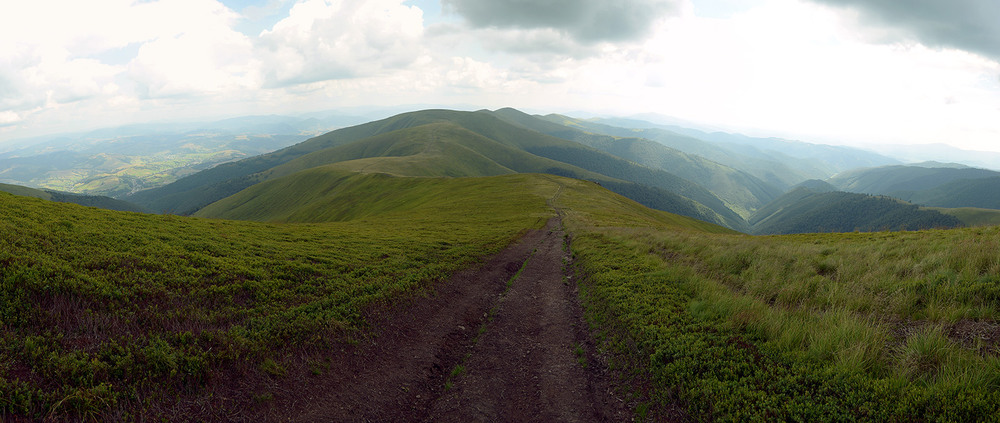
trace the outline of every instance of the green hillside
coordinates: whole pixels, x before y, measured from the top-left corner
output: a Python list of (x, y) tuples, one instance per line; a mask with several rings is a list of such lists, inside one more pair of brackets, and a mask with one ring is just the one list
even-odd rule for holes
[[(405, 210), (445, 194), (437, 190), (455, 190), (464, 192), (462, 186), (468, 178), (434, 178), (441, 182), (430, 191), (415, 190), (412, 186), (419, 179), (395, 177), (385, 174), (361, 174), (349, 172), (343, 168), (358, 161), (348, 161), (308, 169), (289, 175), (259, 183), (199, 210), (194, 216), (272, 222), (318, 222), (337, 221), (358, 217), (358, 213), (370, 213), (374, 210)], [(667, 210), (683, 216), (692, 216), (706, 222), (721, 221), (712, 211), (692, 201), (661, 190), (657, 190), (631, 183), (603, 180), (600, 185), (612, 191), (621, 191), (643, 204), (658, 210)], [(388, 164), (373, 160), (372, 164), (382, 169), (398, 163), (386, 157)], [(384, 194), (387, 187), (400, 188), (391, 195)]]
[(1000, 176), (1000, 172), (983, 169), (945, 167), (935, 168), (920, 166), (882, 166), (884, 167), (865, 168), (844, 172), (829, 179), (828, 182), (843, 191), (880, 195), (891, 195), (906, 199), (906, 195), (899, 194), (932, 189), (954, 181), (965, 179), (980, 179)]
[(335, 131), (274, 153), (220, 166), (184, 179), (170, 185), (131, 197), (156, 210), (188, 214), (260, 182), (317, 166), (336, 163), (346, 170), (380, 171), (414, 176), (483, 176), (511, 172), (538, 172), (598, 181), (612, 190), (631, 197), (648, 206), (694, 217), (740, 230), (748, 230), (745, 221), (716, 196), (702, 186), (668, 172), (643, 166), (574, 142), (540, 133), (502, 120), (489, 111), (463, 112), (440, 110), (426, 110), (398, 115), (384, 120)]
[(996, 251), (1000, 238), (1000, 227), (882, 233), (785, 235), (779, 236), (713, 235), (694, 231), (607, 226), (571, 219), (566, 225), (574, 235), (572, 247), (581, 290), (590, 323), (619, 367), (635, 377), (635, 392), (650, 392), (650, 402), (640, 406), (640, 416), (667, 421), (680, 415), (693, 421), (997, 421), (996, 411), (1000, 405), (1000, 361), (995, 327), (1000, 314), (1000, 294), (995, 275), (1000, 274)]
[(240, 220), (248, 220), (282, 222), (335, 222), (351, 220), (389, 213), (417, 213), (424, 208), (468, 208), (466, 204), (452, 204), (453, 201), (463, 203), (487, 194), (481, 191), (486, 180), (479, 178), (419, 178), (391, 176), (386, 174), (361, 174), (339, 170), (335, 165), (308, 169), (287, 177), (270, 180), (214, 203), (200, 210), (193, 216)]
[(16, 195), (36, 198), (58, 202), (72, 203), (86, 206), (119, 211), (147, 212), (149, 211), (134, 204), (108, 197), (102, 196), (98, 196), (82, 195), (49, 190), (36, 189), (17, 185), (4, 184), (0, 183), (0, 191)]
[(985, 178), (971, 179), (959, 179), (925, 190), (906, 193), (901, 193), (901, 197), (911, 202), (927, 206), (953, 208), (967, 207), (991, 209), (1000, 209), (1000, 176), (994, 176)]
[(1000, 210), (996, 209), (988, 209), (967, 207), (957, 208), (926, 207), (926, 209), (938, 211), (938, 212), (956, 217), (967, 226), (985, 226), (1000, 225)]
[(52, 200), (52, 195), (48, 192), (41, 190), (23, 186), (0, 183), (0, 191), (16, 195), (43, 199), (48, 200)]
[[(365, 329), (364, 310), (376, 304), (391, 303), (416, 291), (431, 289), (437, 281), (498, 251), (526, 229), (540, 226), (555, 213), (547, 204), (557, 197), (567, 202), (566, 213), (644, 227), (689, 228), (726, 234), (732, 231), (696, 220), (651, 210), (590, 183), (547, 175), (520, 174), (481, 178), (408, 178), (339, 172), (353, 184), (330, 196), (328, 205), (340, 204), (335, 216), (304, 216), (305, 220), (340, 220), (321, 224), (273, 224), (106, 211), (1, 193), (0, 203), (0, 343), (0, 417), (47, 418), (78, 420), (144, 420), (173, 419), (168, 410), (178, 403), (211, 405), (213, 395), (233, 380), (245, 387), (257, 380), (279, 380), (286, 365), (315, 359), (315, 353), (359, 335)], [(226, 392), (243, 397), (232, 401), (252, 402), (261, 391)], [(329, 213), (325, 208), (305, 206), (298, 212)]]
[(555, 114), (542, 117), (552, 122), (595, 133), (627, 138), (641, 138), (653, 141), (688, 154), (696, 155), (747, 173), (779, 189), (785, 189), (806, 179), (815, 178), (826, 178), (834, 172), (830, 167), (811, 160), (798, 159), (775, 151), (768, 151), (748, 145), (739, 145), (714, 142), (694, 136), (680, 133), (640, 122), (614, 119), (588, 120), (578, 119)]
[(758, 211), (750, 220), (754, 234), (781, 234), (860, 231), (865, 232), (891, 230), (913, 230), (935, 228), (949, 228), (965, 226), (960, 220), (953, 216), (943, 214), (933, 210), (921, 209), (917, 206), (893, 198), (843, 192), (816, 192), (803, 187), (791, 191)]
[(724, 201), (727, 207), (746, 217), (753, 211), (782, 194), (779, 189), (749, 174), (695, 155), (690, 155), (656, 142), (634, 137), (624, 138), (590, 133), (525, 114), (513, 109), (501, 109), (494, 112), (500, 117), (510, 122), (542, 133), (577, 142), (651, 168), (664, 170), (703, 186)]
[[(175, 410), (267, 403), (271, 391), (304, 381), (285, 376), (292, 366), (306, 366), (318, 376), (330, 371), (323, 359), (340, 344), (377, 331), (365, 317), (372, 306), (419, 300), (447, 276), (499, 250), (525, 231), (562, 212), (572, 253), (571, 267), (588, 322), (605, 354), (637, 392), (637, 418), (660, 419), (681, 414), (693, 420), (864, 421), (991, 421), (1000, 402), (1000, 362), (994, 328), (1000, 312), (995, 246), (1000, 243), (999, 228), (754, 237), (700, 221), (645, 208), (594, 183), (549, 175), (517, 174), (472, 178), (410, 177), (348, 172), (338, 166), (350, 161), (278, 176), (243, 192), (263, 191), (221, 207), (243, 219), (329, 221), (325, 223), (267, 223), (114, 212), (0, 193), (0, 418), (6, 420), (143, 421), (176, 419)], [(309, 201), (284, 205), (298, 196)], [(309, 190), (328, 189), (324, 197)]]
[(825, 181), (813, 179), (811, 180), (804, 181), (794, 186), (792, 189), (801, 188), (805, 188), (815, 192), (826, 192), (837, 191), (836, 187)]

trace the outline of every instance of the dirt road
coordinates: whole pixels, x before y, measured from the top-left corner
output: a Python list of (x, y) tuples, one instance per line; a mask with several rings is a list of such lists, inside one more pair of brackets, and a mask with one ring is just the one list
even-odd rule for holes
[(614, 379), (595, 358), (581, 315), (574, 283), (564, 272), (568, 257), (559, 218), (552, 218), (543, 230), (533, 230), (481, 267), (461, 272), (436, 288), (434, 296), (417, 299), (375, 318), (377, 335), (345, 349), (334, 358), (329, 371), (310, 379), (308, 389), (297, 389), (275, 399), (265, 418), (277, 421), (518, 421), (630, 421), (631, 413), (615, 394)]

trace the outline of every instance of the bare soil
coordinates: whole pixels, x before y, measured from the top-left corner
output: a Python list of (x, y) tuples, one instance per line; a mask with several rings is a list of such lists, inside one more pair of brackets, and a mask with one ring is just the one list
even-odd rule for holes
[(350, 421), (354, 422), (483, 421), (631, 421), (631, 411), (617, 394), (616, 377), (606, 371), (590, 340), (578, 302), (575, 284), (564, 268), (569, 259), (559, 218), (551, 219), (544, 229), (530, 231), (519, 240), (479, 268), (462, 271), (438, 286), (428, 298), (417, 297), (370, 319), (377, 332), (354, 345), (347, 345), (326, 360), (327, 370), (299, 379), (300, 386), (272, 391), (274, 396), (250, 413), (253, 419), (276, 421)]

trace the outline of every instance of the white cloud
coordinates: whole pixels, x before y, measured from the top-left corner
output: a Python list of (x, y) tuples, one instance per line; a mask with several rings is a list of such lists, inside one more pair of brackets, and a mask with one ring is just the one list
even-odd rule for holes
[(470, 25), (479, 28), (549, 29), (564, 34), (575, 41), (584, 44), (603, 42), (618, 42), (642, 39), (648, 35), (654, 23), (662, 17), (679, 12), (682, 8), (682, 2), (674, 0), (549, 0), (545, 1), (523, 0), (441, 0), (446, 9), (462, 15)]
[[(480, 1), (448, 0), (444, 6), (460, 15), (427, 17), (411, 2), (400, 0), (326, 0), (274, 1), (267, 10), (251, 8), (234, 11), (215, 0), (97, 0), (92, 2), (41, 0), (0, 5), (0, 123), (5, 137), (29, 128), (53, 130), (82, 125), (115, 125), (130, 121), (315, 110), (350, 105), (433, 103), (469, 103), (489, 107), (512, 106), (554, 111), (657, 112), (693, 120), (829, 141), (948, 142), (980, 145), (1000, 134), (1000, 62), (958, 50), (926, 47), (916, 39), (901, 38), (898, 27), (873, 25), (860, 8), (840, 8), (817, 3), (871, 3), (863, 0), (759, 0), (743, 3), (738, 12), (716, 14), (716, 19), (697, 17), (689, 1), (627, 0), (578, 2), (574, 14), (559, 14), (571, 1), (548, 2), (547, 13), (534, 15), (527, 0)], [(587, 32), (609, 12), (606, 29), (638, 24), (625, 33)], [(248, 19), (256, 29), (276, 22), (261, 33), (248, 33)], [(890, 34), (872, 44), (873, 34)], [(615, 4), (625, 8), (607, 12)]]
[(423, 34), (422, 11), (417, 7), (403, 5), (401, 0), (371, 0), (362, 2), (341, 0), (304, 0), (292, 8), (288, 17), (260, 35), (260, 56), (265, 64), (264, 72), (269, 86), (276, 87), (336, 79), (370, 76), (389, 70), (401, 69), (410, 65), (423, 54), (422, 38)]
[(8, 126), (16, 123), (21, 120), (20, 116), (16, 113), (9, 111), (0, 111), (0, 126)]
[(250, 40), (242, 34), (223, 27), (210, 27), (203, 30), (189, 32), (170, 37), (159, 38), (140, 47), (137, 57), (129, 65), (128, 76), (139, 84), (140, 95), (147, 97), (162, 97), (200, 95), (244, 89), (256, 89), (259, 85), (259, 63), (253, 56), (253, 46)]
[(832, 142), (866, 143), (873, 142), (949, 142), (982, 149), (997, 150), (991, 141), (1000, 128), (1000, 85), (996, 80), (1000, 64), (969, 53), (929, 48), (914, 42), (903, 44), (868, 44), (850, 17), (832, 12), (830, 8), (793, 0), (772, 0), (726, 19), (708, 19), (688, 16), (663, 23), (654, 37), (639, 47), (630, 46), (602, 55), (599, 59), (579, 62), (573, 85), (586, 88), (595, 109), (623, 112), (658, 112), (696, 121), (723, 124), (752, 131)]

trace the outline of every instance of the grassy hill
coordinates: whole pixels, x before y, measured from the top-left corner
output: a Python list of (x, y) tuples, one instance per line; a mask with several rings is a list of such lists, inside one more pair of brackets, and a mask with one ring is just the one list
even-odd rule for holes
[(905, 193), (899, 193), (901, 197), (911, 202), (929, 206), (953, 208), (965, 207), (995, 209), (1000, 209), (1000, 176), (993, 176), (984, 178), (972, 179), (959, 179), (931, 188), (920, 191)]
[(835, 191), (818, 192), (802, 187), (793, 190), (761, 209), (751, 217), (750, 222), (755, 234), (781, 234), (860, 231), (865, 232), (888, 230), (912, 230), (936, 228), (949, 228), (965, 226), (958, 218), (931, 210), (921, 209), (917, 206), (893, 198)]
[(987, 178), (1000, 176), (999, 172), (984, 169), (945, 167), (905, 166), (885, 166), (872, 168), (863, 168), (841, 173), (827, 181), (843, 191), (880, 195), (891, 195), (906, 199), (906, 195), (900, 193), (907, 193), (932, 189), (957, 180)]
[(786, 189), (806, 179), (825, 179), (839, 172), (856, 168), (899, 163), (898, 161), (873, 153), (846, 147), (824, 145), (770, 138), (758, 138), (720, 132), (710, 133), (698, 130), (668, 125), (659, 125), (639, 120), (627, 119), (603, 119), (583, 120), (557, 115), (551, 115), (546, 118), (556, 122), (561, 122), (592, 132), (624, 137), (639, 137), (655, 141), (690, 154), (698, 155), (748, 173), (780, 189)]
[(287, 177), (270, 180), (214, 203), (200, 210), (193, 216), (240, 220), (283, 222), (335, 222), (351, 220), (387, 213), (418, 213), (421, 209), (433, 206), (434, 209), (451, 207), (468, 208), (469, 205), (451, 204), (450, 201), (467, 202), (486, 194), (482, 192), (483, 178), (417, 178), (392, 176), (385, 174), (362, 174), (340, 170), (334, 165), (309, 169)]
[(1000, 225), (1000, 210), (994, 209), (988, 209), (968, 207), (956, 208), (926, 207), (926, 209), (938, 211), (938, 212), (956, 217), (967, 226), (987, 226)]
[(712, 142), (660, 128), (650, 124), (645, 127), (635, 127), (633, 121), (603, 120), (584, 120), (556, 114), (552, 114), (542, 117), (549, 121), (593, 133), (626, 138), (639, 138), (651, 140), (667, 147), (689, 154), (699, 156), (747, 173), (779, 189), (784, 189), (808, 178), (824, 178), (828, 175), (826, 171), (803, 165), (803, 161), (789, 160), (790, 156), (777, 155), (773, 156), (752, 148), (735, 148), (722, 144)]
[[(733, 231), (692, 219), (651, 210), (591, 183), (547, 175), (517, 174), (479, 178), (406, 178), (375, 174), (341, 174), (355, 183), (328, 199), (339, 206), (336, 216), (306, 216), (303, 220), (339, 220), (321, 224), (272, 224), (107, 211), (0, 193), (0, 287), (0, 417), (88, 420), (143, 420), (172, 418), (167, 412), (179, 402), (209, 401), (227, 381), (279, 380), (287, 364), (316, 359), (314, 354), (358, 335), (365, 326), (364, 309), (404, 298), (501, 249), (525, 229), (539, 227), (555, 213), (546, 203), (563, 198), (569, 215), (606, 217), (642, 227), (679, 228), (725, 233)], [(242, 395), (247, 402), (265, 393), (254, 391), (229, 392), (225, 395)], [(322, 207), (298, 207), (317, 213), (330, 213)]]
[(595, 224), (574, 219), (566, 223), (573, 235), (574, 269), (585, 276), (579, 282), (590, 322), (604, 338), (607, 350), (617, 353), (616, 364), (631, 371), (652, 399), (640, 408), (640, 417), (667, 420), (679, 406), (691, 421), (996, 421), (1000, 395), (995, 388), (1000, 381), (1000, 342), (995, 331), (1000, 312), (1000, 297), (995, 277), (1000, 271), (994, 248), (1000, 241), (1000, 227), (883, 233), (793, 235), (758, 237)]
[(130, 197), (156, 210), (188, 214), (258, 183), (317, 166), (340, 162), (340, 169), (378, 171), (415, 176), (481, 176), (512, 172), (539, 172), (597, 181), (612, 190), (631, 197), (648, 206), (690, 216), (742, 230), (747, 228), (744, 220), (721, 200), (702, 186), (665, 171), (646, 167), (574, 142), (540, 133), (502, 120), (489, 111), (461, 112), (442, 110), (427, 110), (398, 115), (384, 120), (335, 131), (280, 151), (246, 160), (218, 166), (167, 186)]
[(109, 210), (143, 212), (148, 212), (148, 210), (134, 204), (108, 197), (102, 196), (92, 196), (67, 193), (51, 190), (42, 190), (16, 185), (4, 184), (0, 184), (0, 191), (16, 195), (37, 198), (52, 201), (78, 204), (84, 206), (95, 207)]
[[(245, 403), (267, 402), (268, 389), (282, 389), (287, 368), (304, 363), (321, 376), (325, 371), (323, 356), (339, 343), (370, 333), (365, 310), (431, 292), (436, 282), (502, 248), (526, 229), (539, 227), (559, 209), (571, 238), (572, 265), (590, 327), (614, 364), (639, 378), (634, 388), (649, 395), (636, 411), (639, 419), (671, 406), (694, 420), (871, 421), (943, 420), (990, 421), (1000, 403), (1000, 362), (995, 327), (1000, 311), (995, 245), (1000, 244), (997, 227), (891, 233), (829, 234), (753, 237), (701, 221), (645, 208), (594, 183), (549, 175), (517, 174), (470, 178), (417, 177), (348, 173), (336, 164), (305, 169), (266, 181), (255, 190), (278, 184), (243, 203), (221, 207), (253, 219), (256, 207), (270, 206), (263, 218), (331, 222), (279, 224), (114, 212), (0, 193), (0, 331), (0, 419), (155, 420), (176, 418), (177, 405), (208, 406), (238, 397)], [(314, 187), (329, 188), (328, 196), (306, 195), (313, 203), (281, 204)]]
[(512, 109), (501, 109), (494, 112), (501, 118), (510, 122), (542, 133), (577, 142), (654, 169), (661, 169), (702, 185), (725, 202), (726, 206), (744, 217), (781, 194), (778, 188), (749, 174), (695, 155), (690, 155), (662, 144), (641, 138), (629, 137), (616, 137), (585, 132), (570, 126), (566, 126)]

